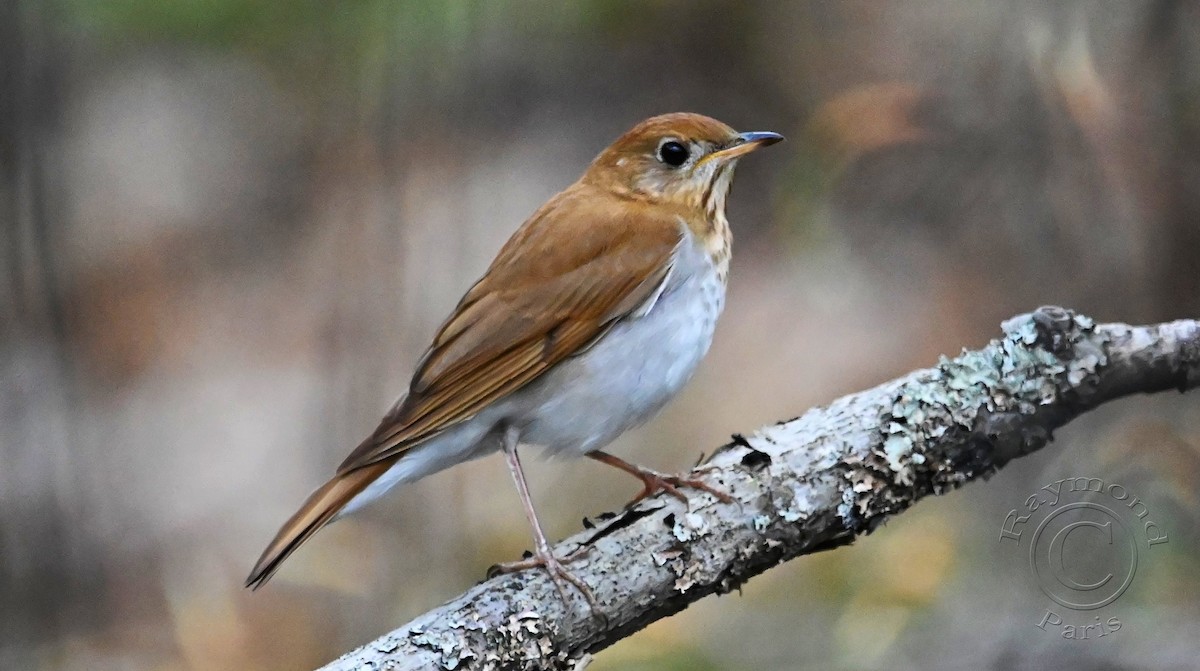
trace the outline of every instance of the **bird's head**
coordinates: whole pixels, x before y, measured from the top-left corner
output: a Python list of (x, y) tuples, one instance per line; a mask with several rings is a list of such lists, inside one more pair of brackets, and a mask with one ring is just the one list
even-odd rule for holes
[(583, 179), (623, 195), (689, 209), (700, 209), (712, 216), (722, 214), (735, 166), (739, 158), (757, 149), (784, 140), (783, 136), (772, 132), (738, 132), (720, 121), (699, 114), (675, 113), (653, 117), (642, 122), (620, 137), (594, 160)]

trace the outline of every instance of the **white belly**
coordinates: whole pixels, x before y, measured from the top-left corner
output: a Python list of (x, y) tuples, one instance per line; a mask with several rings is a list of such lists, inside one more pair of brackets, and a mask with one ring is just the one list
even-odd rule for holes
[(587, 352), (564, 362), (512, 399), (512, 421), (522, 429), (521, 442), (544, 446), (551, 453), (580, 455), (603, 447), (622, 433), (643, 422), (664, 406), (689, 380), (709, 348), (724, 301), (725, 287), (706, 252), (685, 242), (677, 256), (669, 283), (650, 311), (640, 317), (623, 319)]
[(413, 448), (390, 469), (351, 501), (337, 516), (348, 514), (401, 482), (410, 482), (459, 463), (500, 449), (498, 427), (511, 424), (521, 428), (520, 443), (543, 446), (549, 454), (580, 455), (600, 449), (627, 430), (643, 422), (664, 406), (688, 381), (709, 348), (724, 302), (725, 286), (706, 251), (685, 241), (679, 250), (667, 285), (651, 309), (640, 317), (625, 317), (587, 351), (563, 362), (537, 380), (490, 407)]

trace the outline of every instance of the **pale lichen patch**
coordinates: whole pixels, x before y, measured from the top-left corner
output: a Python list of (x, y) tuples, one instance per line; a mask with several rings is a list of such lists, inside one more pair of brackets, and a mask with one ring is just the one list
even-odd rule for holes
[(675, 522), (672, 526), (672, 533), (677, 540), (681, 542), (687, 542), (704, 536), (710, 533), (708, 526), (708, 521), (704, 515), (694, 512), (689, 512), (681, 516), (675, 518)]
[(675, 572), (677, 577), (674, 584), (674, 589), (680, 593), (685, 593), (697, 584), (701, 582), (701, 575), (704, 569), (703, 563), (696, 561), (686, 561), (678, 560), (672, 563), (672, 568)]
[[(427, 628), (416, 626), (409, 631), (408, 640), (413, 645), (431, 650), (436, 654), (438, 667), (447, 671), (466, 668), (494, 671), (505, 669), (538, 668), (569, 668), (573, 662), (565, 652), (558, 651), (554, 643), (561, 635), (553, 622), (546, 619), (530, 604), (530, 608), (520, 608), (504, 617), (500, 624), (486, 627), (481, 622), (486, 616), (478, 612)], [(486, 611), (488, 606), (479, 606)]]
[[(881, 490), (881, 485), (910, 488), (923, 481), (939, 491), (970, 478), (953, 463), (955, 455), (933, 457), (926, 450), (951, 433), (957, 438), (974, 436), (986, 444), (995, 438), (986, 429), (987, 419), (1008, 414), (1032, 415), (1041, 407), (1059, 402), (1064, 393), (1081, 394), (1093, 385), (1101, 368), (1109, 362), (1106, 353), (1107, 335), (1096, 331), (1092, 319), (1058, 308), (1043, 308), (1004, 322), (1004, 335), (980, 350), (966, 351), (954, 358), (942, 357), (935, 368), (912, 375), (898, 386), (890, 407), (877, 419), (882, 435), (871, 452), (878, 461), (871, 467), (846, 463), (855, 497), (868, 500)], [(1002, 453), (995, 461), (1002, 462), (1009, 452), (1021, 453), (1031, 446), (1019, 445)], [(1036, 442), (1045, 437), (1032, 432), (1021, 437), (1021, 441)], [(880, 483), (879, 476), (885, 477), (891, 482)]]
[(458, 668), (465, 661), (475, 657), (475, 653), (468, 648), (463, 647), (463, 638), (453, 630), (457, 628), (453, 626), (447, 629), (440, 629), (429, 632), (419, 629), (411, 630), (409, 637), (411, 642), (416, 645), (429, 648), (439, 654), (439, 663), (442, 668), (451, 671)]

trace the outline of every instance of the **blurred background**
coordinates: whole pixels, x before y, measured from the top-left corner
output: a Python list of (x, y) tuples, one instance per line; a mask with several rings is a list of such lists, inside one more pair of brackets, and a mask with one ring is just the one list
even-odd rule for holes
[[(616, 452), (659, 469), (677, 469), (741, 433), (987, 342), (1005, 318), (1047, 303), (1069, 305), (1101, 320), (1141, 322), (1200, 316), (1200, 3), (1182, 0), (1040, 1), (526, 3), (8, 0), (0, 5), (0, 669), (301, 669), (317, 666), (454, 596), (531, 543), (503, 462), (491, 457), (429, 478), (320, 533), (258, 594), (240, 588), (246, 572), (279, 525), (367, 432), (405, 387), (413, 364), (439, 323), (523, 218), (577, 176), (594, 154), (639, 119), (672, 110), (708, 113), (740, 129), (782, 131), (790, 140), (743, 163), (729, 209), (736, 237), (729, 303), (712, 351), (690, 388), (652, 424), (621, 439)], [(1200, 396), (1165, 394), (1109, 404), (1059, 432), (1055, 444), (962, 491), (926, 501), (853, 546), (792, 562), (635, 635), (599, 655), (593, 669), (1193, 668), (1200, 648)], [(1148, 502), (1171, 540), (1143, 559), (1131, 590), (1099, 615), (1120, 617), (1122, 631), (1098, 641), (1067, 641), (1034, 627), (1046, 606), (1020, 557), (996, 543), (1004, 516), (1044, 483), (1080, 475), (1118, 482)], [(550, 535), (572, 534), (583, 516), (618, 508), (638, 489), (634, 481), (593, 463), (533, 462), (530, 477)]]

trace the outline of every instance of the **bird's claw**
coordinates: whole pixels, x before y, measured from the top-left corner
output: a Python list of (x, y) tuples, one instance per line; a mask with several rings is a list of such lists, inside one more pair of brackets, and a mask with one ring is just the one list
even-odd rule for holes
[(556, 558), (550, 551), (540, 552), (521, 560), (496, 564), (488, 572), (489, 577), (501, 574), (512, 573), (534, 568), (541, 567), (546, 570), (565, 605), (569, 603), (566, 584), (573, 586), (586, 600), (593, 615), (602, 617), (597, 600), (591, 590), (583, 581), (568, 570), (564, 565), (586, 556), (591, 550), (592, 546), (584, 546), (560, 559)]
[[(627, 504), (625, 508), (629, 508), (660, 491), (665, 492), (687, 504), (689, 499), (679, 488), (683, 487), (699, 490), (710, 494), (723, 503), (730, 503), (735, 500), (726, 492), (705, 482), (699, 478), (664, 474), (642, 467), (638, 467), (639, 472), (635, 475), (643, 481), (643, 490)], [(709, 472), (717, 468), (709, 465), (693, 472)]]

